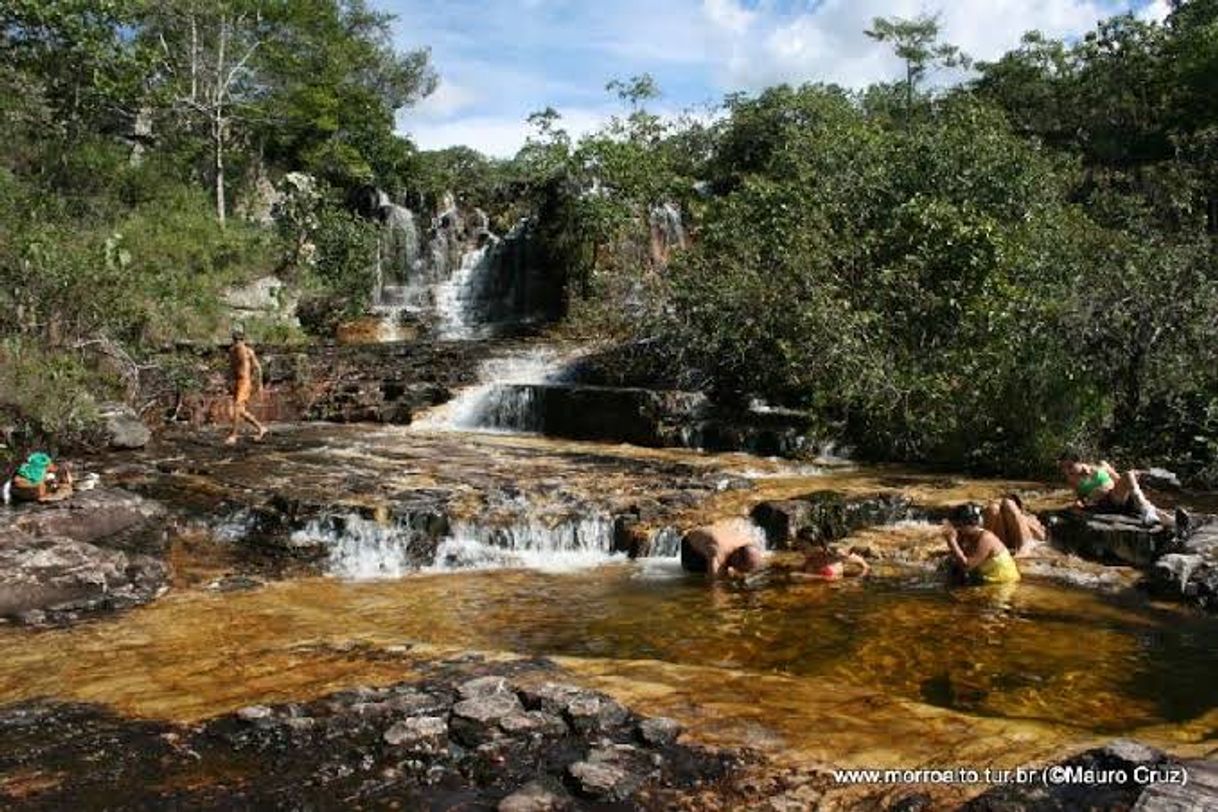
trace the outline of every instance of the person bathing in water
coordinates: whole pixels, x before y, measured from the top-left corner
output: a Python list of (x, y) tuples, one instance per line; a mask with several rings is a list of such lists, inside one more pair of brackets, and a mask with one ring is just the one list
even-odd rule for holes
[(983, 511), (977, 504), (967, 503), (954, 509), (949, 520), (944, 522), (942, 532), (957, 570), (962, 573), (966, 582), (974, 584), (993, 584), (1018, 582), (1021, 576), (1013, 556), (999, 537), (983, 526)]
[(791, 573), (792, 577), (801, 578), (813, 578), (827, 580), (837, 580), (849, 576), (867, 576), (870, 572), (870, 566), (863, 557), (852, 551), (844, 552), (835, 546), (829, 545), (826, 541), (809, 542), (805, 550), (805, 560), (801, 569)]
[(995, 535), (1016, 558), (1027, 556), (1048, 538), (1046, 529), (1037, 516), (1025, 510), (1022, 501), (1018, 495), (1012, 494), (1001, 499), (990, 502), (983, 510), (983, 528)]
[(245, 341), (242, 330), (233, 330), (229, 355), (233, 387), (233, 417), (232, 430), (225, 442), (228, 446), (236, 444), (243, 419), (257, 429), (256, 442), (264, 438), (268, 431), (248, 410), (248, 405), (254, 391), (254, 374), (257, 373), (257, 391), (261, 392), (263, 388), (263, 375), (260, 363), (254, 351)]
[(1066, 453), (1059, 458), (1059, 467), (1077, 496), (1075, 504), (1077, 508), (1120, 513), (1135, 512), (1147, 526), (1159, 523), (1158, 511), (1144, 494), (1137, 479), (1137, 472), (1133, 470), (1121, 474), (1105, 460), (1095, 465), (1082, 462), (1077, 455)]
[(747, 523), (741, 519), (729, 519), (691, 530), (681, 540), (681, 566), (687, 572), (704, 573), (711, 579), (732, 575), (741, 576), (759, 569), (763, 562), (762, 550), (750, 532)]

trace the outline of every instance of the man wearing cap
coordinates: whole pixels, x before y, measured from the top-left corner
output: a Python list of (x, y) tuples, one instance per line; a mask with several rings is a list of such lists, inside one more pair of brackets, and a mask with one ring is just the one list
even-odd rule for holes
[(229, 354), (233, 383), (233, 421), (232, 430), (225, 442), (228, 446), (236, 444), (242, 421), (247, 421), (258, 431), (254, 441), (262, 440), (268, 430), (249, 411), (247, 407), (254, 390), (254, 373), (257, 373), (257, 388), (260, 393), (263, 387), (263, 378), (262, 369), (254, 351), (245, 341), (243, 332), (239, 329), (233, 331)]

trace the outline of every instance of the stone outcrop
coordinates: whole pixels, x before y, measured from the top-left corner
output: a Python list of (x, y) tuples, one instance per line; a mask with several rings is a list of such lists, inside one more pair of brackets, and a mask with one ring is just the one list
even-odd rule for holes
[(1050, 537), (1055, 546), (1083, 557), (1111, 563), (1118, 563), (1147, 568), (1173, 547), (1175, 540), (1174, 526), (1167, 524), (1144, 525), (1138, 518), (1122, 514), (1096, 513), (1067, 510), (1049, 515)]
[(764, 530), (769, 546), (774, 549), (792, 548), (798, 539), (816, 542), (837, 540), (865, 527), (888, 524), (910, 517), (912, 507), (908, 498), (896, 493), (884, 493), (861, 496), (848, 496), (830, 490), (810, 494), (796, 499), (762, 502), (753, 509), (751, 516), (754, 522)]
[(136, 449), (145, 447), (151, 439), (151, 431), (130, 406), (119, 403), (106, 403), (99, 406), (100, 432), (103, 440), (108, 447), (120, 450)]
[[(307, 420), (345, 423), (371, 422), (408, 425), (420, 411), (450, 400), (454, 389), (476, 383), (478, 366), (491, 348), (480, 342), (412, 342), (397, 344), (319, 347), (306, 353), (290, 348), (256, 347), (263, 364), (265, 389), (250, 402), (250, 410), (262, 422), (285, 422)], [(200, 384), (196, 391), (172, 392), (168, 381), (161, 384), (165, 412), (169, 419), (196, 424), (225, 423), (232, 419), (225, 346), (198, 348), (193, 374)]]
[(800, 457), (814, 454), (815, 445), (810, 437), (813, 425), (807, 416), (797, 412), (776, 410), (735, 412), (715, 407), (705, 393), (662, 389), (600, 386), (571, 383), (546, 383), (542, 384), (503, 384), (493, 395), (492, 406), (483, 417), (489, 427), (541, 433), (550, 436), (581, 440), (624, 442), (646, 447), (687, 447), (715, 451), (744, 451), (764, 456)]
[(165, 514), (162, 508), (136, 496), (116, 491), (97, 490), (79, 493), (64, 502), (22, 506), (0, 513), (0, 617), (32, 624), (69, 622), (91, 613), (126, 608), (152, 600), (164, 589), (169, 572), (160, 557), (164, 539), (158, 521)]
[[(655, 726), (597, 692), (558, 682), (528, 690), (504, 670), (502, 684), (463, 699), (465, 674), (450, 673), (440, 664), (441, 675), (387, 687), (351, 689), (306, 703), (252, 706), (191, 726), (122, 718), (96, 706), (32, 702), (0, 708), (0, 775), (20, 776), (31, 770), (55, 778), (27, 786), (8, 781), (0, 784), (0, 804), (9, 810), (79, 808), (89, 799), (102, 797), (111, 808), (444, 808), (497, 809), (508, 811), (598, 808), (600, 804), (618, 804), (622, 808), (671, 808), (688, 787), (709, 785), (740, 764), (732, 754), (717, 754), (674, 743), (669, 736), (654, 737)], [(619, 707), (611, 725), (581, 728), (579, 707)], [(231, 781), (234, 768), (257, 780)]]
[(1211, 516), (1198, 519), (1173, 550), (1157, 559), (1149, 572), (1148, 581), (1153, 592), (1158, 595), (1184, 601), (1209, 612), (1218, 612), (1218, 517)]

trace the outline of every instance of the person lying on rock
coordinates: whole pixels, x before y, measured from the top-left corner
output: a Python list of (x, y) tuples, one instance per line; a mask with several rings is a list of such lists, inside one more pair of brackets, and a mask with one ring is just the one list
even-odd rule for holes
[(1121, 474), (1105, 460), (1095, 465), (1082, 462), (1077, 455), (1065, 453), (1058, 460), (1059, 467), (1077, 496), (1075, 504), (1076, 508), (1117, 513), (1133, 513), (1139, 516), (1145, 525), (1153, 525), (1159, 522), (1158, 512), (1141, 490), (1135, 469)]
[(263, 375), (261, 366), (253, 349), (246, 343), (243, 331), (239, 329), (232, 332), (232, 342), (229, 351), (233, 388), (232, 430), (225, 442), (228, 446), (236, 444), (243, 420), (251, 424), (257, 431), (255, 441), (261, 440), (269, 430), (259, 422), (248, 409), (248, 405), (254, 391), (254, 373), (257, 373), (257, 392), (263, 391)]
[(1035, 514), (1026, 511), (1019, 495), (1012, 494), (1001, 499), (992, 501), (983, 509), (983, 527), (996, 536), (1016, 558), (1025, 557), (1033, 552), (1047, 537), (1046, 528)]
[(31, 502), (47, 502), (60, 501), (71, 497), (73, 489), (71, 472), (66, 465), (58, 466), (49, 455), (43, 452), (35, 452), (30, 454), (25, 463), (21, 465), (10, 482), (11, 497), (16, 501)]
[(992, 532), (983, 527), (983, 511), (977, 504), (967, 503), (954, 508), (949, 520), (943, 523), (942, 531), (957, 572), (962, 574), (965, 582), (975, 584), (994, 584), (1019, 582), (1021, 576), (1013, 556), (1001, 540)]
[(763, 562), (762, 550), (750, 531), (747, 522), (741, 519), (730, 519), (694, 529), (685, 534), (681, 543), (681, 562), (683, 570), (696, 573), (704, 573), (711, 579), (726, 576), (741, 576), (759, 569)]
[(804, 550), (805, 560), (801, 569), (791, 573), (792, 577), (800, 579), (807, 578), (829, 580), (838, 580), (844, 577), (853, 576), (863, 577), (870, 573), (870, 566), (864, 558), (851, 550), (845, 551), (824, 541), (808, 542)]

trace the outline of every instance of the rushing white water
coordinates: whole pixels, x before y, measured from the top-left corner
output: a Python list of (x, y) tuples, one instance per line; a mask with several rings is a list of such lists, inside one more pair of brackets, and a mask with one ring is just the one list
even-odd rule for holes
[(426, 413), (412, 424), (413, 428), (426, 431), (506, 431), (521, 433), (536, 430), (533, 397), (527, 385), (560, 383), (567, 379), (572, 362), (579, 356), (580, 351), (563, 351), (553, 347), (534, 347), (526, 350), (519, 350), (485, 360), (479, 369), (479, 383), (460, 391), (452, 400)]
[(447, 571), (465, 569), (527, 568), (547, 572), (567, 572), (598, 566), (623, 557), (612, 552), (614, 522), (609, 516), (589, 516), (550, 524), (534, 518), (510, 525), (485, 525), (461, 521), (454, 525), (451, 537), (440, 544), (430, 571)]
[(488, 242), (474, 250), (463, 253), (457, 270), (437, 285), (434, 290), (436, 311), (440, 319), (440, 337), (450, 340), (466, 340), (478, 337), (483, 326), (474, 311), (473, 305), (486, 275), (494, 269), (490, 261), (492, 250), (497, 241), (495, 237), (488, 237)]
[(419, 560), (419, 553), (430, 545), (424, 537), (408, 526), (393, 522), (380, 522), (354, 515), (316, 519), (292, 534), (291, 541), (296, 546), (323, 545), (326, 551), (328, 573), (347, 580), (395, 579), (415, 571), (442, 572), (465, 569), (526, 568), (549, 572), (566, 572), (598, 566), (619, 557), (612, 553), (614, 521), (608, 516), (597, 515), (551, 521), (530, 516), (513, 523), (495, 524), (461, 521), (453, 524), (449, 537), (440, 540), (429, 563)]

